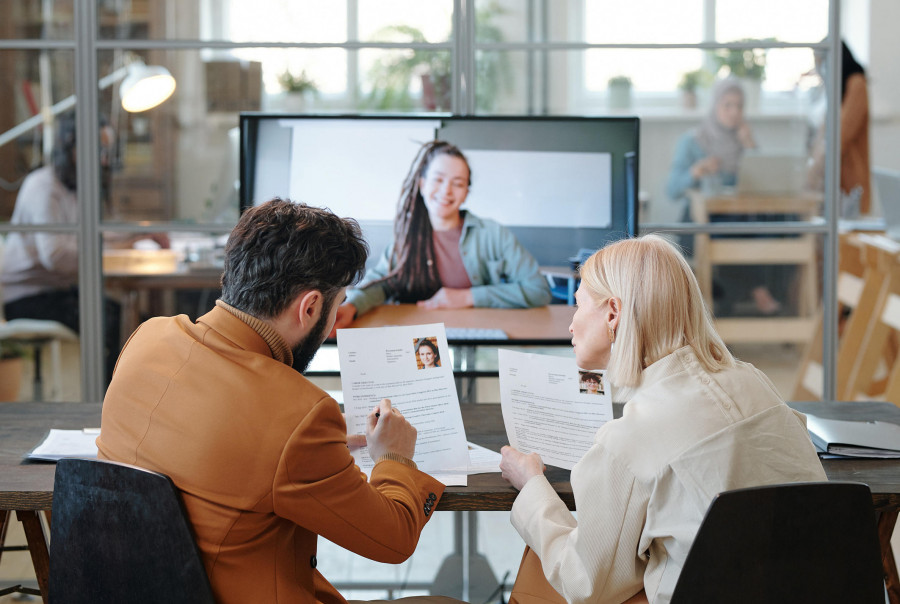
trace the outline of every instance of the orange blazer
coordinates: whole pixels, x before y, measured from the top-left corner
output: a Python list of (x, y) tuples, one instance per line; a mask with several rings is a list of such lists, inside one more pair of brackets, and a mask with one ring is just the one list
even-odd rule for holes
[(848, 78), (841, 108), (841, 176), (840, 181), (843, 192), (849, 192), (857, 186), (862, 186), (862, 196), (860, 200), (860, 212), (867, 215), (870, 211), (871, 197), (869, 143), (869, 111), (866, 79), (862, 73), (856, 73)]
[(101, 432), (97, 442), (101, 458), (130, 463), (169, 475), (181, 491), (215, 595), (219, 602), (346, 602), (317, 570), (316, 548), (318, 535), (360, 555), (382, 562), (400, 563), (412, 555), (421, 532), (445, 487), (427, 474), (390, 460), (376, 464), (370, 482), (354, 463), (347, 446), (345, 424), (337, 402), (289, 366), (275, 359), (267, 343), (251, 326), (218, 306), (193, 324), (186, 316), (151, 318), (132, 335), (122, 353), (103, 405)]

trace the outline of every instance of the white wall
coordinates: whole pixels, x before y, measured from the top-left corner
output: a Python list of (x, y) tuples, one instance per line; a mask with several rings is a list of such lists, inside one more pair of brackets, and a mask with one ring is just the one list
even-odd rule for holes
[(847, 5), (868, 4), (870, 12), (869, 27), (869, 63), (864, 65), (869, 75), (870, 112), (872, 116), (870, 141), (872, 165), (900, 170), (900, 62), (897, 57), (900, 50), (900, 40), (898, 40), (898, 24), (900, 24), (900, 3), (896, 0), (848, 0)]

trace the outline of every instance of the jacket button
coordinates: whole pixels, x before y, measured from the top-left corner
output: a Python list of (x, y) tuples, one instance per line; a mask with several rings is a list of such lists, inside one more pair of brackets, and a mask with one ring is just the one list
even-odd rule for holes
[(312, 555), (310, 559), (310, 564), (311, 568), (315, 569), (317, 566), (317, 560), (316, 555)]
[(436, 496), (433, 492), (429, 493), (429, 494), (427, 499), (432, 502), (436, 501)]

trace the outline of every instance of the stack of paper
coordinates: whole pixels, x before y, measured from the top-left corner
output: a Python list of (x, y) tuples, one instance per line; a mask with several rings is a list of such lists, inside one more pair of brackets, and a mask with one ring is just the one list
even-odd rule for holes
[(820, 453), (853, 457), (886, 458), (900, 458), (900, 426), (889, 422), (833, 420), (807, 413), (807, 426), (811, 439)]
[(30, 452), (25, 455), (25, 459), (44, 461), (57, 461), (64, 458), (96, 458), (98, 451), (95, 443), (99, 430), (92, 429), (74, 430), (51, 429), (42, 442)]

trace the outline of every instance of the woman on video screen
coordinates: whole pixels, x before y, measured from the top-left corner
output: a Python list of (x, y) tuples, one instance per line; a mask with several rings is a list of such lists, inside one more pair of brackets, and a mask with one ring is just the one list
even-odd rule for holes
[(480, 218), (461, 208), (469, 193), (471, 174), (468, 162), (458, 147), (443, 141), (433, 141), (422, 145), (403, 184), (394, 225), (394, 242), (384, 253), (376, 266), (368, 272), (359, 287), (348, 292), (348, 301), (339, 308), (335, 329), (345, 327), (356, 317), (388, 301), (417, 304), (427, 309), (476, 307), (519, 308), (545, 306), (551, 299), (549, 287), (534, 258), (505, 227), (491, 220)]

